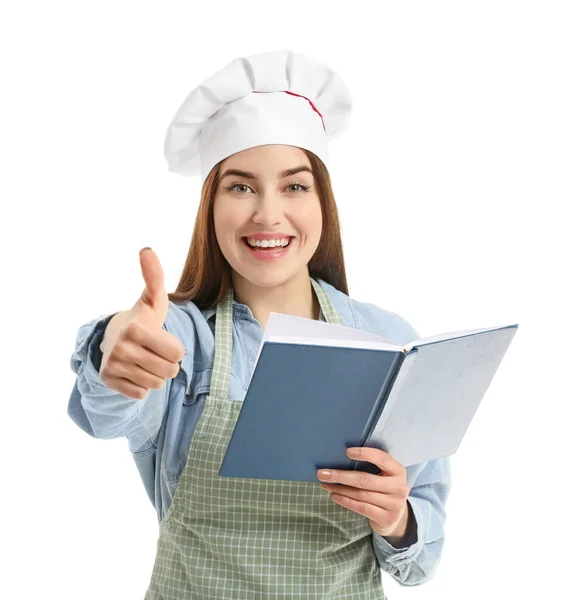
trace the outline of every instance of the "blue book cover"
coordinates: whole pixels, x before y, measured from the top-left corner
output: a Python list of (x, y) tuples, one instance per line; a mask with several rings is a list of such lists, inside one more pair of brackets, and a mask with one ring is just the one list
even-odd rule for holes
[[(380, 470), (375, 465), (351, 460), (346, 455), (346, 448), (354, 446), (377, 447), (389, 452), (405, 466), (451, 453), (456, 449), (518, 326), (512, 326), (468, 331), (421, 339), (402, 347), (390, 343), (390, 349), (362, 347), (356, 344), (346, 348), (340, 340), (334, 346), (324, 345), (316, 340), (280, 341), (265, 340), (262, 344), (249, 386), (219, 472), (219, 476), (317, 482), (316, 471), (321, 468), (358, 469), (378, 474)], [(452, 418), (444, 437), (438, 418)], [(396, 438), (402, 441), (401, 447), (393, 444)], [(426, 441), (433, 434), (433, 444)], [(389, 433), (401, 430), (402, 435)]]

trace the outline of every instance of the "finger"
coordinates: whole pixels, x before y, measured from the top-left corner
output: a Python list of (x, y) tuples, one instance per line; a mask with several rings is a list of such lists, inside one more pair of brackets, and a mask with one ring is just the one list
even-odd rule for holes
[(338, 483), (349, 486), (366, 490), (390, 493), (395, 486), (402, 486), (403, 481), (401, 477), (375, 475), (364, 471), (348, 470), (329, 470), (330, 476), (326, 479), (319, 470), (317, 476), (322, 483)]
[(383, 471), (380, 475), (384, 474), (389, 475), (405, 474), (406, 470), (404, 466), (393, 458), (390, 454), (378, 448), (364, 447), (354, 447), (348, 449), (347, 453), (350, 458), (359, 461), (369, 462), (379, 467)]
[(144, 369), (139, 365), (133, 364), (127, 364), (126, 367), (127, 375), (126, 373), (125, 378), (133, 382), (138, 386), (148, 389), (160, 389), (165, 385), (166, 377), (161, 377), (156, 375), (151, 372)]
[[(143, 370), (157, 378), (170, 379), (176, 377), (179, 371), (179, 362), (173, 362), (168, 360), (153, 352), (147, 348), (136, 346), (127, 347), (129, 353), (126, 358), (126, 362), (131, 365), (135, 365), (139, 369)], [(121, 354), (125, 347), (121, 345)]]
[(125, 378), (103, 376), (103, 379), (105, 383), (114, 389), (121, 392), (125, 396), (137, 400), (145, 399), (149, 390), (143, 387), (139, 386)]
[(173, 363), (179, 362), (184, 357), (184, 347), (177, 337), (163, 329), (153, 329), (135, 321), (128, 326), (123, 335), (123, 339), (127, 338), (167, 360)]
[(344, 507), (368, 518), (376, 523), (376, 525), (382, 527), (388, 522), (390, 518), (387, 510), (375, 505), (365, 502), (356, 500), (346, 496), (336, 494), (332, 494), (331, 497), (333, 501)]
[(163, 324), (168, 308), (168, 296), (165, 290), (164, 272), (160, 262), (155, 252), (150, 248), (143, 248), (139, 254), (142, 274), (145, 284), (145, 288), (142, 294), (143, 302), (154, 309), (156, 316), (156, 322)]
[(358, 501), (368, 503), (383, 509), (388, 510), (392, 509), (398, 502), (394, 495), (383, 493), (357, 489), (352, 487), (337, 484), (325, 486), (321, 485), (326, 491)]
[[(151, 371), (136, 363), (134, 353), (131, 357), (128, 347), (120, 346), (114, 349), (108, 364), (103, 371), (103, 378), (128, 380), (140, 387), (154, 389), (160, 389), (165, 383), (165, 379), (170, 379), (176, 376), (179, 369), (178, 363), (172, 363), (158, 357), (146, 350), (142, 352), (149, 352), (158, 364), (153, 368), (157, 373)], [(163, 375), (156, 374), (164, 372)]]
[(127, 341), (114, 347), (109, 358), (108, 370), (111, 375), (115, 376), (128, 378), (133, 380), (132, 374), (136, 372), (149, 374), (154, 383), (157, 379), (170, 379), (175, 377), (179, 371), (179, 362), (173, 362), (166, 359), (148, 349), (138, 345), (134, 342)]

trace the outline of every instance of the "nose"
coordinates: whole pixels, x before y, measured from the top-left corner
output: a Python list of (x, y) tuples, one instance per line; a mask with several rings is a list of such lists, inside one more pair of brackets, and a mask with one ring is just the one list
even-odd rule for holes
[(279, 195), (271, 193), (258, 194), (258, 197), (254, 211), (253, 218), (253, 222), (265, 225), (275, 225), (280, 223), (283, 218), (283, 209), (282, 202)]

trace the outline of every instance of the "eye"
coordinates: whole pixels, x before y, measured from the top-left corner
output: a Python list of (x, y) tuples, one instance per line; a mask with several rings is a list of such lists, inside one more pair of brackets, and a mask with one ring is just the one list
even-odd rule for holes
[(301, 191), (306, 192), (309, 190), (310, 187), (311, 186), (300, 183), (293, 183), (288, 186), (289, 187), (293, 187), (297, 186), (302, 189), (301, 190)]
[[(251, 189), (248, 185), (240, 183), (237, 183), (225, 189), (227, 189), (229, 191), (233, 191), (233, 188), (237, 187), (241, 187), (241, 188), (245, 187)], [(237, 193), (241, 193), (243, 192), (239, 192)]]

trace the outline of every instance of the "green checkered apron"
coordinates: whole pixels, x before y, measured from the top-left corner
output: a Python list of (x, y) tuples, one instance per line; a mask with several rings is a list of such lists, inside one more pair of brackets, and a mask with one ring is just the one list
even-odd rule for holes
[[(225, 477), (219, 477), (218, 472), (243, 403), (228, 398), (232, 351), (232, 318), (233, 296), (231, 289), (219, 304), (216, 317), (214, 363), (210, 391), (191, 441), (188, 457), (170, 506), (161, 523), (153, 572), (145, 600), (247, 600), (324, 599), (385, 600), (379, 564), (372, 547), (372, 531), (367, 518), (334, 502), (319, 483)], [(329, 298), (316, 281), (311, 281), (327, 323), (342, 324)]]

